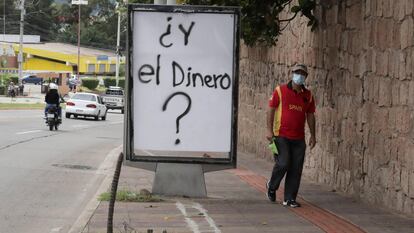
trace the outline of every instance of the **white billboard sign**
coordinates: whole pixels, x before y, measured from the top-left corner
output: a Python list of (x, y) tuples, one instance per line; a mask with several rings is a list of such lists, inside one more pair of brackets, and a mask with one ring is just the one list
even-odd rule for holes
[(237, 49), (237, 15), (233, 12), (222, 12), (218, 13), (213, 11), (202, 12), (177, 10), (164, 12), (150, 11), (133, 11), (130, 23), (132, 42), (130, 65), (133, 92), (131, 101), (133, 129), (133, 142), (134, 152), (143, 151), (151, 155), (158, 151), (168, 151), (171, 155), (175, 152), (186, 152), (193, 155), (201, 155), (207, 152), (229, 154), (233, 147), (235, 103), (237, 85), (235, 61), (238, 65)]

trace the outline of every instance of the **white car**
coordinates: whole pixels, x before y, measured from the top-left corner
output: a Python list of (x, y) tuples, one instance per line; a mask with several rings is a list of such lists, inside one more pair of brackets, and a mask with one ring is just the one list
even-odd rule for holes
[(107, 109), (105, 105), (103, 104), (102, 99), (99, 95), (90, 93), (75, 93), (66, 103), (66, 109), (65, 114), (66, 118), (70, 118), (72, 114), (75, 118), (79, 116), (90, 117), (94, 117), (95, 120), (98, 120), (100, 117), (102, 120), (106, 120)]

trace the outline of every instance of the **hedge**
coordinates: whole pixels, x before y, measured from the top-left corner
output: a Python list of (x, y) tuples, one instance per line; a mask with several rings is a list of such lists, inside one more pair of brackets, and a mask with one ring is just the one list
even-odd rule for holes
[(116, 86), (116, 79), (114, 78), (104, 78), (104, 84), (106, 88), (109, 88), (109, 86)]
[(14, 76), (15, 77), (9, 77), (9, 80), (13, 82), (14, 84), (18, 84), (19, 82), (19, 78)]
[(14, 76), (13, 77), (6, 75), (1, 75), (0, 78), (0, 85), (8, 86), (10, 82), (13, 82), (16, 86), (19, 82), (19, 78)]
[(83, 78), (82, 81), (82, 86), (83, 86), (91, 90), (92, 90), (96, 89), (99, 83), (99, 80), (95, 78)]
[(118, 86), (124, 89), (125, 87), (125, 78), (121, 79), (119, 79), (119, 81)]
[(6, 93), (6, 88), (7, 90), (6, 86), (1, 86), (0, 84), (0, 95), (5, 95)]
[[(109, 86), (116, 86), (116, 78), (110, 77), (112, 78), (104, 78), (104, 84), (106, 88), (109, 88)], [(118, 86), (122, 88), (126, 87), (125, 86), (125, 78), (119, 78)]]

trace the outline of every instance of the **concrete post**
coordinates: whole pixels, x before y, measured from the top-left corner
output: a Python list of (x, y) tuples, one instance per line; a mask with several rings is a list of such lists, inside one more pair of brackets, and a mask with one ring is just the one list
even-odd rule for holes
[(206, 197), (207, 193), (205, 184), (204, 173), (202, 165), (198, 164), (189, 164), (167, 163), (157, 163), (153, 185), (152, 193), (156, 194), (177, 196), (198, 197)]

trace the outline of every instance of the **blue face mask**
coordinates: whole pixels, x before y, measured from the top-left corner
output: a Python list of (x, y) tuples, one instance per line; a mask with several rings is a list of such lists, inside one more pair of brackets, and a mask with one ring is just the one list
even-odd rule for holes
[(293, 79), (292, 79), (295, 84), (298, 85), (304, 85), (305, 81), (305, 76), (300, 74), (293, 73)]

